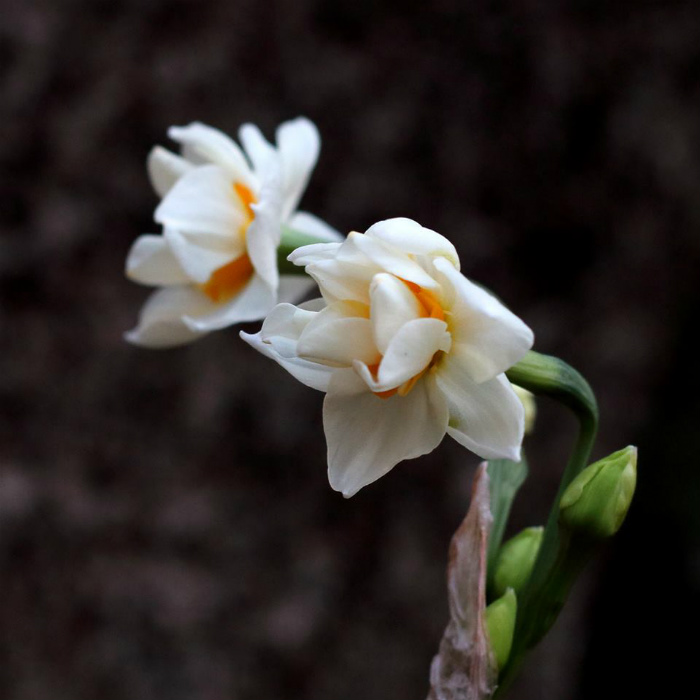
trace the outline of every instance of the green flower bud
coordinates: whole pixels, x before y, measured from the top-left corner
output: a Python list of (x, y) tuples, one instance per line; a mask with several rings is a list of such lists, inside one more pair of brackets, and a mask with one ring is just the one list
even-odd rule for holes
[(624, 520), (632, 500), (636, 484), (637, 447), (629, 446), (587, 467), (573, 480), (564, 493), (560, 502), (560, 522), (573, 532), (587, 535), (594, 538), (606, 538), (615, 534)]
[(494, 572), (493, 585), (495, 596), (502, 596), (508, 588), (512, 588), (517, 594), (521, 591), (529, 579), (532, 572), (542, 539), (543, 527), (531, 527), (525, 529), (503, 544), (497, 558)]
[(517, 600), (515, 592), (509, 588), (504, 595), (493, 602), (486, 609), (486, 623), (490, 642), (498, 670), (502, 669), (507, 662), (510, 655), (512, 644), (517, 613)]
[(529, 434), (533, 431), (537, 410), (535, 398), (533, 393), (513, 383), (513, 388), (524, 407), (524, 430), (525, 434)]

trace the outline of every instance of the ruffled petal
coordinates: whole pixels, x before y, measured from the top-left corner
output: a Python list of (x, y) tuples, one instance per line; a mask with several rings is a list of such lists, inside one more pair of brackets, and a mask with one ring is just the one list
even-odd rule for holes
[(262, 319), (273, 307), (276, 301), (275, 294), (264, 280), (255, 275), (237, 295), (228, 302), (219, 304), (212, 304), (207, 313), (201, 314), (187, 314), (183, 320), (190, 329), (200, 332), (217, 330), (234, 324)]
[(153, 348), (164, 348), (177, 346), (191, 342), (202, 336), (205, 332), (189, 327), (182, 318), (187, 314), (205, 313), (212, 308), (211, 302), (201, 293), (189, 286), (174, 286), (162, 288), (151, 295), (142, 308), (137, 327), (125, 334), (126, 340), (137, 345)]
[(278, 128), (276, 134), (277, 145), (283, 167), (284, 195), (283, 218), (285, 221), (296, 208), (308, 182), (311, 173), (317, 161), (320, 149), (320, 137), (316, 126), (308, 119), (302, 117), (283, 123)]
[(450, 417), (447, 432), (457, 441), (484, 459), (508, 459), (519, 462), (524, 430), (524, 408), (504, 374), (489, 381), (478, 384), (474, 383), (460, 361), (451, 354), (444, 357), (435, 375), (436, 381), (448, 404)]
[(451, 313), (451, 328), (453, 332), (453, 345), (452, 354), (459, 357), (461, 365), (472, 380), (479, 383), (492, 379), (512, 366), (521, 359), (533, 345), (534, 335), (528, 326), (494, 297), (459, 273), (450, 262), (441, 257), (434, 260), (435, 268), (441, 273), (444, 280), (443, 289), (448, 291), (447, 305)]
[(191, 281), (201, 284), (206, 283), (215, 271), (236, 259), (245, 253), (245, 245), (240, 237), (232, 237), (224, 249), (205, 246), (201, 236), (192, 238), (172, 229), (165, 228), (163, 236), (179, 266), (183, 269)]
[(195, 167), (184, 158), (160, 146), (156, 146), (150, 151), (147, 161), (147, 169), (152, 185), (159, 196), (164, 197), (180, 177)]
[(237, 200), (232, 182), (220, 167), (211, 165), (194, 168), (180, 178), (170, 190), (155, 211), (155, 219), (158, 223), (189, 234), (206, 234), (210, 236), (223, 238), (227, 240), (238, 236), (246, 221), (245, 215)]
[(216, 129), (198, 122), (194, 122), (184, 127), (171, 127), (168, 131), (169, 137), (182, 145), (182, 153), (187, 160), (196, 165), (212, 163), (226, 170), (231, 179), (237, 182), (241, 182), (251, 189), (256, 189), (258, 182), (250, 168), (243, 153), (236, 143), (224, 133)]
[(405, 253), (420, 255), (442, 256), (448, 258), (459, 270), (459, 258), (453, 245), (443, 236), (432, 230), (426, 228), (409, 218), (393, 218), (376, 223), (367, 230), (365, 235), (381, 241)]
[(351, 252), (353, 247), (363, 254), (378, 269), (390, 273), (407, 281), (413, 282), (421, 287), (432, 290), (439, 290), (439, 283), (432, 277), (414, 260), (399, 250), (388, 245), (376, 238), (352, 232), (348, 236), (337, 259), (342, 260), (344, 256)]
[(302, 267), (327, 260), (331, 260), (335, 258), (341, 243), (337, 242), (329, 242), (327, 243), (319, 243), (302, 246), (294, 250), (287, 258), (291, 262), (296, 265)]
[(380, 362), (375, 380), (367, 367), (370, 363), (357, 362), (354, 366), (369, 388), (375, 392), (383, 392), (396, 388), (419, 374), (428, 367), (435, 354), (440, 351), (449, 352), (451, 339), (445, 321), (429, 318), (422, 318), (405, 323), (395, 334)]
[(281, 211), (282, 205), (281, 182), (281, 172), (276, 158), (271, 158), (268, 162), (268, 168), (261, 188), (259, 202), (250, 206), (256, 215), (247, 230), (246, 237), (246, 244), (249, 257), (257, 273), (275, 293), (279, 282), (279, 276), (277, 262), (277, 250), (281, 236)]
[(416, 297), (410, 290), (406, 284), (394, 276), (381, 272), (374, 277), (370, 286), (371, 317), (375, 341), (381, 354), (385, 354), (390, 342), (398, 330), (406, 323), (420, 317), (421, 306)]
[(322, 260), (306, 266), (306, 272), (316, 281), (323, 296), (329, 302), (340, 300), (352, 300), (366, 304), (370, 304), (369, 287), (372, 279), (378, 270), (374, 265), (356, 265), (341, 261), (337, 258)]
[(359, 317), (351, 308), (346, 316), (343, 312), (343, 307), (352, 307), (348, 304), (334, 304), (317, 313), (304, 329), (299, 338), (297, 350), (299, 356), (329, 365), (350, 367), (356, 359), (370, 365), (379, 362), (380, 356), (374, 342), (370, 319)]
[(350, 370), (338, 370), (332, 375), (324, 403), (323, 418), (328, 450), (328, 473), (331, 486), (348, 497), (388, 472), (400, 461), (417, 457), (430, 452), (440, 443), (445, 433), (448, 418), (447, 407), (439, 392), (431, 391), (430, 381), (419, 381), (408, 395), (382, 399), (369, 392), (363, 381)]
[(240, 337), (246, 342), (262, 354), (276, 362), (298, 380), (307, 386), (323, 392), (327, 391), (332, 374), (336, 370), (322, 365), (299, 358), (294, 355), (292, 342), (284, 338), (278, 337), (263, 342), (261, 332), (253, 335), (241, 332)]
[(126, 275), (135, 282), (148, 285), (172, 285), (189, 283), (189, 279), (170, 249), (166, 241), (162, 236), (146, 234), (137, 238), (128, 254), (126, 264)]
[(300, 307), (295, 306), (289, 303), (280, 303), (274, 307), (266, 317), (263, 323), (261, 331), (261, 336), (264, 341), (268, 341), (275, 337), (288, 338), (297, 342), (301, 334), (310, 321), (316, 316), (316, 312)]

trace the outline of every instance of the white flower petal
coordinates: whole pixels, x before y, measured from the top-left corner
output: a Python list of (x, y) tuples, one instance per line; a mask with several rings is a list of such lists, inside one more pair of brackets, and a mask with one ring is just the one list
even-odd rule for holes
[(320, 149), (320, 137), (316, 126), (307, 119), (302, 117), (283, 123), (278, 128), (276, 134), (277, 145), (282, 164), (284, 184), (284, 198), (283, 219), (287, 219), (296, 208), (307, 184), (311, 173), (317, 161)]
[[(370, 260), (377, 268), (427, 289), (434, 290), (440, 289), (438, 282), (425, 271), (419, 264), (397, 249), (387, 245), (378, 239), (361, 234), (351, 232), (343, 245), (342, 252), (346, 254), (351, 251), (353, 246)], [(342, 254), (337, 257), (342, 260)]]
[(443, 236), (432, 230), (426, 228), (409, 218), (394, 218), (376, 223), (367, 230), (365, 235), (379, 240), (399, 250), (410, 254), (440, 256), (448, 258), (459, 270), (459, 258), (453, 245)]
[(438, 351), (448, 352), (450, 347), (450, 336), (445, 322), (437, 319), (425, 318), (407, 322), (400, 328), (391, 341), (379, 365), (375, 381), (367, 367), (356, 361), (354, 366), (370, 389), (375, 392), (384, 392), (398, 387), (422, 372), (429, 364)]
[(336, 255), (341, 244), (338, 242), (330, 242), (326, 243), (320, 243), (307, 245), (297, 248), (288, 255), (287, 259), (294, 264), (298, 266), (305, 266), (326, 260), (332, 260)]
[(142, 284), (151, 285), (165, 285), (186, 284), (190, 280), (178, 263), (163, 236), (146, 234), (137, 238), (128, 254), (126, 264), (126, 275), (132, 280)]
[(323, 240), (334, 241), (343, 241), (344, 237), (341, 233), (316, 216), (307, 212), (302, 211), (298, 211), (289, 218), (288, 223), (289, 227), (293, 229), (316, 237)]
[(419, 318), (421, 314), (421, 306), (416, 297), (410, 290), (406, 284), (394, 276), (384, 273), (376, 274), (370, 286), (371, 318), (376, 345), (381, 354), (385, 354), (390, 342), (398, 330), (407, 322)]
[(195, 313), (204, 313), (213, 306), (206, 296), (189, 286), (174, 286), (161, 289), (152, 294), (142, 308), (137, 327), (125, 334), (125, 338), (130, 342), (137, 345), (154, 348), (163, 348), (176, 346), (191, 342), (202, 336), (203, 332), (190, 328), (183, 320), (184, 314)]
[(239, 132), (239, 138), (253, 166), (254, 170), (258, 176), (265, 172), (270, 158), (276, 157), (276, 153), (275, 149), (265, 138), (257, 126), (249, 123), (241, 125)]
[(279, 352), (285, 339), (276, 338), (271, 341), (263, 341), (260, 333), (252, 335), (241, 332), (240, 337), (254, 348), (264, 355), (272, 359), (285, 369), (293, 376), (307, 386), (323, 392), (327, 391), (331, 376), (335, 369), (295, 357), (288, 349), (283, 353)]
[(369, 392), (363, 381), (350, 370), (338, 370), (332, 375), (324, 403), (323, 418), (328, 450), (328, 470), (331, 486), (347, 497), (354, 495), (359, 489), (381, 477), (402, 460), (414, 458), (432, 451), (441, 441), (445, 433), (448, 417), (446, 405), (439, 393), (431, 391), (429, 381), (419, 381), (408, 395), (382, 399)]
[(534, 337), (530, 328), (493, 296), (461, 275), (447, 259), (437, 258), (434, 262), (435, 267), (444, 277), (443, 289), (447, 288), (450, 299), (448, 304), (451, 315), (451, 327), (453, 334), (453, 345), (452, 354), (459, 356), (462, 365), (473, 381), (480, 383), (492, 379), (509, 368), (521, 359), (533, 345)]
[(291, 339), (296, 342), (308, 323), (316, 316), (316, 312), (298, 307), (288, 303), (282, 303), (275, 306), (265, 318), (261, 331), (261, 336), (263, 340), (267, 342), (275, 337), (279, 337)]
[(262, 319), (273, 307), (276, 301), (275, 294), (270, 288), (268, 284), (255, 274), (238, 295), (229, 301), (221, 304), (212, 304), (213, 309), (204, 314), (189, 314), (184, 317), (184, 322), (192, 329), (196, 331), (212, 331), (227, 327), (234, 324)]
[(161, 224), (191, 234), (203, 233), (227, 239), (238, 236), (242, 228), (246, 223), (246, 217), (233, 188), (233, 183), (227, 176), (224, 170), (217, 166), (202, 166), (191, 170), (182, 176), (167, 194), (155, 211), (155, 220)]
[(524, 408), (506, 377), (502, 374), (489, 381), (478, 384), (474, 383), (460, 361), (450, 354), (444, 357), (434, 377), (448, 404), (450, 419), (447, 431), (454, 439), (484, 459), (496, 459), (503, 458), (519, 462), (521, 445), (524, 433)]
[(279, 245), (281, 236), (281, 209), (282, 205), (281, 184), (281, 173), (276, 159), (270, 159), (265, 177), (260, 192), (260, 197), (258, 203), (250, 205), (256, 216), (248, 227), (246, 235), (246, 244), (249, 257), (257, 273), (275, 293), (279, 282), (279, 275), (277, 261), (277, 249)]
[(184, 158), (160, 146), (156, 146), (150, 151), (147, 161), (147, 170), (152, 184), (156, 192), (159, 196), (164, 197), (178, 179), (194, 167), (193, 165)]
[(297, 350), (300, 357), (335, 366), (352, 366), (353, 361), (358, 360), (370, 365), (379, 362), (380, 356), (374, 342), (370, 319), (356, 316), (345, 317), (339, 313), (343, 306), (338, 304), (326, 308), (316, 314), (300, 335)]
[(197, 122), (184, 127), (171, 127), (168, 131), (169, 137), (182, 145), (182, 152), (185, 158), (196, 165), (211, 163), (215, 164), (226, 170), (230, 178), (247, 186), (252, 189), (257, 189), (257, 179), (252, 172), (241, 150), (235, 142), (224, 133), (216, 129)]
[(245, 245), (241, 237), (231, 237), (227, 249), (221, 250), (201, 245), (203, 237), (197, 237), (193, 240), (176, 230), (165, 228), (163, 236), (178, 263), (188, 276), (189, 280), (201, 284), (206, 283), (215, 271), (241, 256), (245, 253)]
[(340, 261), (336, 259), (321, 260), (306, 266), (306, 272), (316, 281), (323, 296), (327, 301), (344, 300), (351, 300), (367, 304), (370, 302), (369, 293), (369, 286), (372, 279), (377, 270), (375, 266), (355, 265)]

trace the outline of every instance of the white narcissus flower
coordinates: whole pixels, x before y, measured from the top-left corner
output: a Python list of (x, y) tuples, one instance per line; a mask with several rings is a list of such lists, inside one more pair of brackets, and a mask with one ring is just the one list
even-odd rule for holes
[(197, 123), (169, 129), (168, 135), (181, 145), (181, 156), (156, 146), (148, 157), (148, 170), (153, 186), (162, 199), (155, 212), (155, 221), (163, 226), (163, 235), (143, 235), (136, 240), (126, 260), (126, 274), (135, 282), (160, 287), (144, 304), (137, 327), (125, 335), (133, 343), (153, 347), (168, 347), (189, 342), (209, 332), (239, 322), (262, 319), (277, 301), (299, 300), (312, 284), (305, 276), (278, 275), (277, 256), (282, 224), (322, 240), (341, 240), (341, 236), (315, 216), (295, 210), (319, 155), (320, 139), (315, 125), (305, 118), (283, 123), (277, 130), (275, 146), (269, 144), (255, 125), (245, 124), (238, 131), (243, 149), (219, 130)]
[(328, 467), (331, 486), (348, 497), (383, 475), (401, 461), (428, 453), (448, 434), (481, 457), (519, 460), (524, 426), (524, 408), (504, 372), (523, 357), (533, 344), (533, 331), (490, 294), (459, 273), (459, 260), (453, 245), (442, 236), (408, 219), (393, 219), (374, 224), (365, 234), (351, 232), (345, 241), (299, 247), (289, 258), (318, 282), (323, 298), (300, 306), (280, 303), (269, 315), (257, 335), (240, 334), (251, 345), (280, 364), (303, 383), (325, 392), (323, 418), (328, 447)]

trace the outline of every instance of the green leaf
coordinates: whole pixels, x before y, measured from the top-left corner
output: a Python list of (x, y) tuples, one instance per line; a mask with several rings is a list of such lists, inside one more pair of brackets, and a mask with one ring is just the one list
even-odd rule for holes
[(528, 474), (528, 468), (524, 453), (521, 462), (515, 462), (508, 460), (489, 460), (488, 465), (488, 473), (490, 480), (490, 497), (493, 520), (488, 549), (488, 588), (492, 586), (496, 560), (505, 531), (512, 503), (519, 489), (526, 479)]

